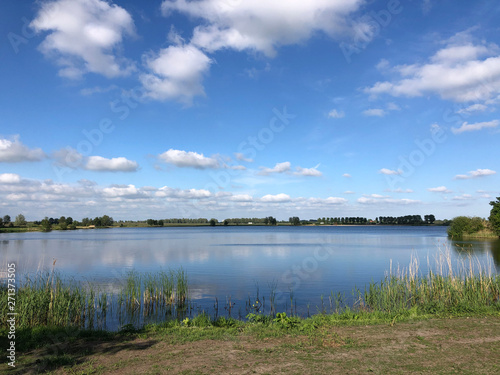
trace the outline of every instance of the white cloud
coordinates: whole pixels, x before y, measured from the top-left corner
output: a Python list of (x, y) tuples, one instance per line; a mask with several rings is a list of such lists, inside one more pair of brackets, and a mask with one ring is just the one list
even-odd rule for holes
[(145, 63), (150, 73), (141, 75), (140, 80), (143, 86), (146, 91), (145, 96), (158, 100), (177, 100), (188, 105), (192, 103), (193, 97), (205, 94), (201, 81), (203, 77), (208, 71), (212, 60), (199, 49), (192, 45), (173, 45), (163, 49), (157, 54), (151, 54), (144, 57)]
[(452, 193), (452, 190), (450, 190), (444, 186), (438, 186), (440, 187), (430, 188), (426, 189), (430, 192), (445, 193)]
[(114, 55), (113, 51), (119, 48), (124, 35), (135, 35), (134, 24), (131, 16), (126, 10), (114, 4), (99, 0), (59, 0), (41, 3), (41, 8), (36, 17), (30, 25), (36, 32), (49, 32), (40, 46), (41, 51), (46, 55), (55, 59), (57, 64), (61, 66), (60, 75), (69, 78), (79, 78), (84, 74), (90, 72), (101, 74), (107, 77), (114, 77), (126, 75), (135, 69), (134, 65), (122, 58), (121, 59)]
[(432, 56), (427, 63), (397, 66), (392, 69), (401, 76), (400, 80), (378, 82), (371, 87), (365, 88), (365, 92), (372, 95), (387, 94), (397, 97), (402, 96), (413, 97), (431, 94), (437, 94), (442, 98), (458, 102), (485, 101), (497, 96), (500, 92), (500, 58), (498, 45), (490, 44), (473, 44), (470, 35), (466, 32), (457, 34), (447, 41), (447, 45)]
[(466, 122), (463, 123), (460, 128), (451, 128), (452, 132), (455, 134), (459, 134), (465, 132), (474, 131), (478, 131), (485, 128), (493, 128), (497, 127), (500, 123), (500, 121), (498, 120), (492, 120), (494, 121), (476, 123), (474, 124), (469, 124)]
[(15, 135), (10, 139), (4, 138), (0, 138), (0, 162), (5, 162), (9, 163), (31, 161), (40, 161), (46, 157), (45, 153), (39, 148), (34, 149), (30, 149), (19, 141), (19, 135)]
[(209, 190), (201, 189), (188, 189), (184, 190), (173, 188), (165, 186), (157, 190), (155, 194), (156, 197), (165, 198), (188, 199), (199, 199), (208, 198), (212, 196)]
[(236, 5), (226, 0), (203, 0), (199, 1), (167, 0), (162, 3), (162, 11), (167, 17), (174, 10), (206, 21), (205, 25), (199, 26), (194, 29), (192, 43), (210, 52), (226, 48), (238, 50), (252, 50), (261, 52), (269, 56), (274, 56), (278, 46), (300, 43), (308, 39), (315, 33), (319, 31), (331, 36), (342, 34), (350, 30), (348, 19), (349, 15), (359, 9), (362, 3), (358, 0), (328, 1), (320, 0), (298, 1), (269, 1), (265, 0), (239, 1)]
[(294, 172), (294, 175), (302, 176), (306, 176), (319, 177), (323, 175), (318, 169), (317, 171), (317, 166), (313, 168), (303, 168), (299, 166), (300, 167), (296, 167), (296, 172)]
[(345, 113), (342, 111), (337, 111), (336, 109), (332, 109), (328, 114), (328, 118), (341, 118), (345, 117)]
[(345, 173), (341, 176), (347, 178), (351, 178), (352, 177), (349, 173)]
[(403, 205), (408, 205), (417, 204), (421, 203), (421, 202), (417, 200), (405, 199), (396, 199), (388, 197), (384, 197), (380, 196), (378, 197), (373, 197), (376, 195), (372, 195), (372, 197), (365, 197), (361, 197), (357, 199), (357, 202), (361, 204), (380, 204)]
[(251, 195), (245, 194), (241, 194), (237, 195), (234, 195), (229, 198), (231, 201), (240, 202), (251, 202), (253, 201), (253, 197)]
[(478, 170), (468, 172), (468, 174), (466, 175), (457, 175), (456, 174), (455, 179), (469, 179), (483, 177), (493, 175), (497, 172), (489, 169), (476, 169)]
[(344, 204), (348, 202), (345, 198), (333, 197), (329, 197), (324, 200), (323, 200), (325, 204), (331, 204), (335, 205)]
[(376, 69), (380, 71), (383, 71), (389, 68), (390, 66), (390, 64), (388, 60), (386, 59), (381, 59), (377, 65), (376, 64)]
[(344, 194), (355, 194), (355, 192), (351, 191), (344, 191)]
[(383, 168), (379, 170), (380, 175), (381, 174), (388, 175), (401, 175), (403, 172), (400, 170), (392, 170), (385, 168)]
[(455, 196), (451, 199), (454, 200), (469, 200), (473, 199), (472, 195), (468, 194), (463, 194), (460, 196)]
[(108, 187), (102, 189), (102, 193), (104, 197), (114, 198), (117, 197), (138, 198), (142, 195), (139, 189), (130, 183), (129, 185), (120, 185)]
[(12, 173), (4, 173), (0, 174), (0, 184), (15, 184), (21, 182), (21, 178), (20, 175)]
[(260, 167), (261, 171), (260, 170), (259, 175), (267, 175), (277, 173), (282, 173), (289, 172), (291, 168), (291, 163), (289, 162), (281, 162), (283, 163), (278, 163), (272, 168)]
[(389, 192), (400, 193), (411, 193), (415, 192), (411, 189), (406, 189), (399, 188), (392, 190), (388, 190)]
[(84, 159), (83, 155), (76, 150), (70, 147), (67, 147), (56, 151), (52, 153), (52, 158), (55, 159), (55, 163), (60, 166), (68, 167), (74, 169), (83, 167)]
[(289, 195), (282, 193), (281, 194), (273, 195), (268, 194), (268, 195), (263, 196), (260, 200), (263, 202), (275, 203), (282, 202), (287, 202), (291, 200), (291, 198)]
[(202, 154), (194, 152), (188, 152), (180, 150), (170, 149), (163, 153), (158, 156), (160, 160), (166, 163), (172, 164), (178, 167), (204, 169), (210, 168), (215, 169), (220, 167), (219, 161), (213, 157), (206, 157)]
[(129, 160), (124, 157), (120, 157), (108, 159), (100, 156), (90, 156), (87, 161), (84, 169), (95, 171), (123, 172), (133, 172), (137, 171), (138, 167), (138, 163), (134, 161)]
[(387, 105), (387, 109), (390, 111), (398, 111), (402, 109), (396, 104), (392, 102), (389, 102)]
[(362, 112), (365, 116), (383, 117), (384, 116), (387, 114), (383, 109), (375, 108), (373, 109), (369, 109)]
[(249, 162), (253, 162), (253, 159), (249, 158), (246, 158), (244, 154), (242, 153), (235, 153), (235, 155), (237, 159), (237, 160), (242, 161)]
[(463, 114), (467, 114), (473, 112), (483, 112), (488, 108), (486, 105), (482, 104), (474, 104), (464, 108), (463, 108), (457, 111), (457, 113)]

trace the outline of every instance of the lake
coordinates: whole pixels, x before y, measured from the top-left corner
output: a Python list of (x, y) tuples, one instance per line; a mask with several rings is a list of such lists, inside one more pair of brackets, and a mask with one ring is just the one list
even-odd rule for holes
[(267, 299), (273, 283), (279, 304), (278, 310), (289, 309), (291, 291), (299, 314), (316, 313), (321, 303), (321, 294), (327, 298), (332, 291), (344, 293), (348, 299), (354, 287), (362, 289), (369, 282), (382, 280), (392, 266), (392, 270), (408, 267), (411, 260), (416, 258), (420, 264), (419, 269), (424, 275), (439, 254), (449, 251), (453, 264), (471, 255), (494, 272), (500, 272), (500, 241), (485, 241), (453, 242), (446, 237), (446, 227), (364, 226), (312, 226), (304, 227), (223, 226), (213, 227), (114, 228), (110, 229), (19, 233), (0, 233), (0, 252), (4, 266), (9, 262), (16, 261), (18, 275), (51, 269), (54, 259), (56, 271), (79, 280), (90, 281), (110, 292), (119, 290), (129, 270), (134, 270), (140, 273), (182, 268), (188, 275), (190, 298), (197, 308), (207, 311), (214, 309), (214, 302), (217, 297), (221, 311), (230, 298), (238, 315), (245, 316), (245, 302), (255, 298), (257, 291)]

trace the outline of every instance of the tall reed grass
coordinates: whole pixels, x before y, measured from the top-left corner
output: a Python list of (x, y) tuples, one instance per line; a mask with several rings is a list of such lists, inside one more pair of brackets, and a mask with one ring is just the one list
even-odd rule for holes
[(493, 273), (491, 265), (484, 265), (471, 255), (453, 262), (450, 249), (448, 248), (436, 255), (433, 264), (427, 259), (427, 267), (429, 271), (424, 275), (420, 270), (420, 265), (417, 258), (413, 258), (407, 268), (393, 271), (392, 267), (384, 279), (378, 283), (371, 283), (365, 289), (363, 293), (357, 290), (357, 307), (371, 311), (393, 312), (415, 308), (424, 313), (458, 313), (479, 312), (490, 307), (500, 309), (500, 275)]
[[(129, 273), (118, 293), (108, 293), (89, 282), (78, 282), (72, 279), (65, 279), (54, 269), (50, 272), (38, 272), (25, 278), (17, 287), (15, 312), (18, 328), (44, 326), (75, 326), (88, 329), (105, 329), (109, 314), (112, 314), (111, 319), (116, 319), (120, 325), (132, 324), (139, 325), (148, 321), (166, 317), (183, 318), (189, 303), (188, 298), (188, 286), (187, 275), (184, 270), (142, 274), (134, 272)], [(2, 304), (0, 308), (0, 321), (6, 325), (7, 313), (7, 304)], [(7, 301), (7, 290), (6, 286), (0, 286), (0, 297), (2, 301)]]

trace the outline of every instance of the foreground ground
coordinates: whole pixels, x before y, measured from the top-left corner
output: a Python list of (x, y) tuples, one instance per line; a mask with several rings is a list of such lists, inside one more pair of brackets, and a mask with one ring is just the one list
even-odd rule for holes
[[(228, 332), (211, 339), (180, 340), (179, 334), (170, 335), (164, 332), (141, 334), (134, 333), (103, 338), (76, 338), (58, 345), (45, 347), (18, 354), (17, 369), (8, 372), (33, 374), (41, 372), (49, 372), (55, 374), (361, 374), (369, 373), (380, 374), (500, 374), (500, 316), (483, 317), (423, 320), (404, 323), (331, 327), (320, 327), (311, 334), (283, 334), (278, 337), (266, 334), (261, 331)], [(192, 332), (216, 329), (212, 328), (185, 328)], [(3, 372), (8, 367), (3, 363)]]

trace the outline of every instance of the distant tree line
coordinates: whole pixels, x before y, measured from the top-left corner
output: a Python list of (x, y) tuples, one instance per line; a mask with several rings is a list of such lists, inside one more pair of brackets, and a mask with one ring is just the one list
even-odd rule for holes
[(381, 224), (400, 225), (412, 225), (433, 224), (435, 221), (435, 215), (424, 215), (425, 220), (422, 219), (421, 215), (405, 215), (407, 216), (393, 217), (379, 217), (377, 221)]

